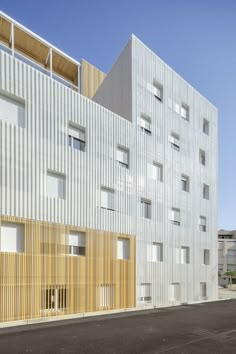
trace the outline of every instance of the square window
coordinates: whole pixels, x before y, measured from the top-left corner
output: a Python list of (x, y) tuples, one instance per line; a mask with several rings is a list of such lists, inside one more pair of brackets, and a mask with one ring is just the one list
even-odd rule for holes
[(126, 259), (126, 260), (130, 259), (130, 240), (125, 238), (118, 238), (117, 243), (117, 259), (123, 260)]
[(141, 199), (141, 213), (142, 217), (146, 218), (147, 219), (151, 219), (151, 201), (146, 199)]
[(119, 164), (123, 167), (124, 167), (128, 169), (129, 167), (129, 150), (126, 148), (119, 146), (117, 148), (117, 160)]
[(172, 224), (179, 226), (180, 226), (180, 209), (176, 208), (172, 208), (170, 209), (169, 210), (169, 220), (170, 220)]
[(151, 135), (151, 118), (148, 116), (144, 114), (141, 114), (140, 121), (140, 127), (142, 131), (148, 135)]
[(181, 189), (184, 191), (189, 192), (189, 184), (190, 186), (189, 177), (187, 175), (183, 175), (182, 173), (181, 178)]
[(199, 221), (199, 230), (203, 232), (206, 232), (206, 217), (204, 216), (200, 216)]
[(199, 152), (199, 161), (201, 165), (205, 166), (206, 164), (206, 155), (205, 151), (200, 149)]
[(114, 211), (114, 190), (109, 188), (103, 187), (101, 187), (101, 208), (109, 210)]
[(180, 139), (178, 134), (172, 132), (170, 138), (169, 138), (171, 145), (171, 146), (174, 150), (179, 151), (180, 149)]
[(154, 97), (158, 99), (161, 103), (163, 99), (163, 86), (158, 82), (154, 80), (153, 85), (153, 89)]
[(68, 144), (71, 147), (77, 150), (84, 152), (85, 150), (86, 143), (85, 138), (85, 128), (80, 127), (75, 125), (75, 124), (70, 122), (69, 125)]
[(0, 251), (3, 252), (17, 252), (22, 253), (24, 252), (25, 244), (25, 239), (24, 230), (25, 232), (24, 224), (7, 222), (3, 222), (0, 226)]
[(85, 256), (86, 252), (86, 235), (84, 232), (70, 231), (68, 240), (69, 250), (69, 255), (80, 256)]
[(151, 302), (151, 283), (141, 283), (140, 286), (140, 296), (139, 300), (142, 302)]
[(56, 311), (60, 311), (65, 309), (66, 307), (66, 289), (62, 287), (58, 286), (59, 287), (53, 287), (45, 289), (43, 293), (43, 303), (44, 303), (43, 307), (45, 310)]
[(205, 199), (209, 200), (209, 185), (203, 184), (203, 199)]
[(186, 120), (188, 121), (189, 119), (189, 107), (187, 105), (183, 104), (181, 106), (181, 117)]
[(209, 121), (208, 120), (204, 118), (203, 121), (203, 133), (206, 133), (204, 134), (209, 135)]
[(25, 104), (19, 100), (16, 99), (7, 95), (0, 94), (0, 108), (1, 106), (0, 115), (0, 120), (2, 120), (11, 124), (24, 128), (25, 124)]
[(56, 172), (48, 171), (47, 174), (47, 195), (51, 197), (61, 199), (65, 199), (65, 182), (66, 180), (65, 175)]

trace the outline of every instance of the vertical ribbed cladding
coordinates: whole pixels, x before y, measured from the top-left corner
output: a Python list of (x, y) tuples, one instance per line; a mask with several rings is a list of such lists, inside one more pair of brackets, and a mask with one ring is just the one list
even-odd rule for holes
[[(2, 214), (11, 215), (53, 222), (84, 226), (106, 230), (131, 233), (133, 229), (131, 204), (134, 180), (131, 169), (125, 170), (118, 166), (116, 159), (116, 150), (118, 143), (130, 149), (130, 156), (133, 160), (133, 147), (129, 144), (132, 130), (131, 123), (62, 85), (36, 70), (1, 51), (1, 90), (7, 94), (22, 100), (25, 105), (25, 120), (23, 128), (1, 121), (1, 147), (4, 152), (2, 165), (7, 170), (1, 169), (3, 183), (2, 192), (4, 197), (2, 201)], [(66, 193), (65, 200), (47, 197), (46, 184), (47, 171), (53, 171), (65, 175), (66, 181)], [(70, 121), (86, 129), (86, 151), (82, 152), (68, 147), (68, 125)], [(102, 185), (115, 190), (115, 212), (100, 209), (100, 190)], [(122, 177), (122, 190), (117, 190), (118, 174)], [(127, 185), (131, 190), (127, 195)]]
[[(215, 299), (217, 295), (217, 262), (216, 257), (217, 197), (217, 113), (214, 107), (137, 39), (133, 36), (133, 121), (135, 126), (137, 139), (134, 149), (136, 156), (137, 199), (137, 228), (134, 232), (137, 236), (137, 297), (139, 297), (140, 283), (152, 283), (152, 304), (157, 306), (170, 304), (169, 285), (178, 281), (181, 285), (181, 302), (200, 300), (200, 282), (207, 282), (208, 299)], [(164, 261), (158, 263), (148, 262), (146, 248), (153, 242), (163, 242), (164, 250)], [(164, 183), (153, 181), (148, 177), (147, 164), (154, 160), (164, 164)], [(147, 114), (152, 120), (152, 136), (146, 136), (140, 131), (137, 120), (141, 113)], [(148, 220), (141, 217), (140, 197), (151, 198), (153, 219)], [(163, 84), (163, 103), (156, 100), (147, 88), (147, 84), (152, 84), (154, 79)], [(190, 247), (190, 264), (176, 264), (176, 249), (182, 246)], [(181, 227), (172, 225), (168, 217), (168, 210), (173, 206), (181, 209)], [(189, 105), (190, 111), (190, 120), (186, 121), (174, 111), (174, 103)], [(172, 131), (180, 135), (180, 153), (171, 148), (168, 137)], [(181, 173), (190, 176), (190, 193), (181, 190)], [(207, 216), (208, 223), (208, 229), (206, 233), (199, 231), (199, 215)], [(199, 163), (199, 148), (206, 150), (208, 161), (207, 166), (201, 167)], [(212, 256), (210, 267), (203, 265), (203, 248), (209, 249)], [(202, 198), (202, 183), (210, 184), (211, 196), (209, 201)], [(210, 121), (211, 131), (209, 137), (202, 133), (202, 125), (204, 116)]]
[[(88, 312), (124, 308), (130, 308), (135, 306), (135, 237), (130, 235), (108, 232), (53, 223), (38, 222), (21, 218), (0, 216), (0, 226), (9, 222), (14, 223), (24, 228), (24, 252), (0, 252), (0, 322), (19, 320), (23, 320)], [(72, 230), (86, 233), (85, 255), (70, 255), (69, 246), (69, 235)], [(130, 260), (123, 260), (117, 259), (117, 237), (122, 237), (130, 241)], [(105, 297), (104, 294), (103, 287), (105, 287)]]

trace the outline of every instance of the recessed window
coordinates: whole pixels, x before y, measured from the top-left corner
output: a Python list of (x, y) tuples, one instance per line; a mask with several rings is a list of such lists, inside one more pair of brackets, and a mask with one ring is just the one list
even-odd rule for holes
[(141, 199), (141, 213), (142, 217), (146, 218), (147, 219), (151, 219), (151, 201), (146, 199)]
[(174, 110), (178, 115), (180, 112), (180, 107), (178, 103), (174, 103)]
[(125, 238), (118, 238), (117, 243), (117, 259), (121, 259), (122, 260), (127, 259), (127, 261), (130, 257), (130, 240)]
[(180, 301), (181, 299), (181, 291), (180, 284), (178, 283), (172, 283), (170, 286), (170, 301)]
[(203, 199), (205, 199), (209, 200), (209, 185), (205, 184), (203, 184)]
[(153, 162), (152, 169), (152, 176), (153, 180), (161, 182), (163, 182), (163, 165), (157, 162)]
[(206, 164), (206, 154), (204, 150), (200, 149), (199, 152), (199, 161), (201, 165), (205, 166)]
[(169, 220), (170, 220), (172, 224), (177, 225), (179, 226), (180, 224), (180, 209), (176, 208), (171, 208), (169, 211)]
[(155, 243), (155, 241), (152, 245), (152, 262), (162, 262), (163, 260), (163, 243)]
[(144, 114), (141, 114), (140, 121), (140, 127), (143, 132), (149, 135), (151, 135), (151, 118), (148, 116)]
[(62, 310), (64, 310), (66, 307), (66, 289), (62, 287), (52, 287), (44, 290), (43, 295), (43, 304), (44, 302), (43, 308), (47, 310), (57, 311)]
[(1, 226), (0, 227), (0, 251), (3, 252), (16, 252), (23, 253), (25, 247), (24, 224), (7, 222), (2, 222)]
[(140, 299), (138, 299), (142, 302), (151, 302), (151, 283), (141, 283), (140, 286)]
[(86, 142), (85, 137), (85, 128), (80, 127), (76, 126), (71, 123), (69, 123), (69, 129), (68, 142), (69, 146), (77, 150), (84, 151), (85, 151)]
[(154, 97), (158, 99), (158, 100), (162, 102), (163, 98), (163, 87), (159, 82), (155, 81), (153, 83), (153, 89)]
[(204, 118), (203, 121), (203, 133), (206, 133), (204, 134), (209, 135), (209, 121), (208, 120)]
[(174, 150), (179, 151), (180, 149), (180, 139), (178, 134), (172, 132), (170, 138), (169, 137), (171, 145), (171, 146)]
[(189, 192), (190, 183), (189, 181), (189, 177), (186, 175), (182, 174), (181, 177), (181, 189), (184, 191)]
[(109, 188), (103, 187), (101, 189), (101, 208), (109, 210), (114, 211), (114, 190)]
[(180, 259), (180, 263), (183, 264), (189, 264), (190, 262), (190, 254), (189, 247), (182, 246), (180, 250), (181, 252), (180, 257), (181, 255)]
[(126, 148), (119, 146), (117, 148), (117, 160), (119, 164), (123, 167), (128, 169), (129, 167), (129, 150)]
[(65, 182), (66, 180), (65, 175), (55, 172), (49, 171), (47, 173), (47, 196), (48, 196), (60, 199), (65, 199)]
[(70, 231), (68, 241), (69, 251), (69, 255), (80, 256), (85, 256), (86, 252), (86, 235), (84, 232)]
[(205, 265), (209, 265), (210, 263), (210, 250), (206, 249), (204, 249), (203, 252), (203, 264)]
[(181, 117), (186, 120), (189, 120), (189, 108), (186, 104), (182, 104), (181, 107)]
[(204, 216), (200, 216), (199, 221), (199, 230), (203, 232), (206, 232), (206, 217)]
[(24, 103), (19, 100), (19, 101), (1, 93), (0, 94), (0, 108), (1, 106), (0, 113), (0, 120), (2, 120), (12, 124), (20, 127), (24, 127), (25, 125), (25, 107)]

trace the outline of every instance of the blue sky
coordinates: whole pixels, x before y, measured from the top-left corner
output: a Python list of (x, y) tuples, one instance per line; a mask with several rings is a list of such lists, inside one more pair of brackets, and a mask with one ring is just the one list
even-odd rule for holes
[(236, 229), (236, 83), (236, 0), (230, 0), (115, 0), (93, 0), (83, 1), (69, 0), (65, 1), (57, 0), (38, 1), (26, 0), (0, 0), (0, 9), (76, 59), (84, 58), (105, 72), (108, 71), (132, 33), (138, 37), (191, 84), (218, 107), (219, 111), (219, 228)]

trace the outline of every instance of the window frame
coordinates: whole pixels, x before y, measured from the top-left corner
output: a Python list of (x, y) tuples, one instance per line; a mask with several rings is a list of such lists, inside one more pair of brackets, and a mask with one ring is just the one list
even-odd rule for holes
[(141, 204), (141, 214), (142, 212), (141, 216), (146, 219), (149, 219), (149, 221), (152, 217), (152, 203), (150, 199), (143, 198), (142, 197), (140, 202)]

